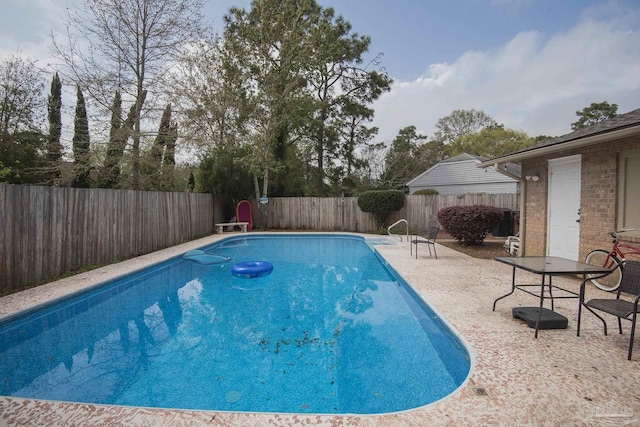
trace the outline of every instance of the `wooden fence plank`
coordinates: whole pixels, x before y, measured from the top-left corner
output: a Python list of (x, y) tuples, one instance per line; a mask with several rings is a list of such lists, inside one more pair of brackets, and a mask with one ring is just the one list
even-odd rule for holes
[(7, 211), (8, 201), (6, 200), (7, 194), (6, 186), (0, 186), (0, 283), (6, 283), (9, 276), (9, 267), (8, 263), (10, 259), (8, 249), (10, 240), (8, 234), (8, 224), (9, 216)]
[(32, 216), (33, 231), (31, 243), (34, 245), (34, 257), (31, 266), (33, 270), (34, 277), (43, 277), (43, 266), (44, 262), (43, 258), (46, 254), (44, 247), (44, 242), (48, 228), (44, 226), (46, 220), (48, 222), (49, 205), (44, 198), (48, 199), (40, 187), (34, 187), (31, 199), (30, 204), (36, 206), (36, 210)]
[(22, 190), (21, 201), (22, 209), (20, 213), (20, 233), (19, 237), (21, 241), (20, 245), (22, 250), (26, 255), (19, 260), (19, 266), (20, 274), (28, 280), (33, 280), (32, 270), (29, 267), (29, 261), (32, 260), (35, 254), (33, 251), (33, 245), (30, 244), (32, 238), (31, 229), (33, 226), (31, 220), (32, 211), (29, 207), (31, 202), (31, 187), (27, 187)]

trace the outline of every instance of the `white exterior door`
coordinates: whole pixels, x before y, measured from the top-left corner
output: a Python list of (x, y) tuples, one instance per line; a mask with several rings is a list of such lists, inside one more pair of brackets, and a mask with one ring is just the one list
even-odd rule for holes
[(547, 256), (556, 256), (578, 261), (580, 228), (579, 220), (581, 183), (581, 155), (549, 160), (549, 188), (548, 201)]

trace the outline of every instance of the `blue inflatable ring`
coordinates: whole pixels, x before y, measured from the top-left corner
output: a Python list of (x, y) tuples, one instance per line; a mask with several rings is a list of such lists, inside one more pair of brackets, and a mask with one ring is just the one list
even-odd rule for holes
[(273, 270), (273, 266), (271, 263), (264, 261), (250, 261), (234, 264), (231, 268), (231, 272), (233, 276), (244, 278), (254, 278), (269, 275)]

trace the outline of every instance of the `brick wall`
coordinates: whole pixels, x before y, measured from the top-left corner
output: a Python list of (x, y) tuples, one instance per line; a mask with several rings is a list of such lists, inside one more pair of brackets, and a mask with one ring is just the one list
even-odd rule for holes
[[(566, 151), (528, 160), (522, 161), (522, 176), (538, 175), (540, 179), (536, 182), (526, 182), (527, 188), (525, 222), (526, 220), (526, 241), (525, 254), (529, 256), (546, 255), (548, 175), (548, 160), (581, 154), (581, 203), (579, 259), (584, 259), (591, 250), (598, 248), (611, 248), (611, 239), (606, 233), (616, 229), (617, 189), (617, 153), (625, 151), (640, 149), (640, 138), (634, 137)], [(640, 242), (640, 240), (629, 238), (630, 241)]]
[(530, 181), (525, 181), (526, 189), (526, 200), (524, 220), (526, 225), (525, 246), (525, 254), (529, 256), (538, 256), (545, 255), (546, 251), (546, 246), (547, 200), (548, 176), (547, 157), (541, 157), (522, 162), (522, 175), (527, 176), (538, 175), (540, 180), (536, 182)]

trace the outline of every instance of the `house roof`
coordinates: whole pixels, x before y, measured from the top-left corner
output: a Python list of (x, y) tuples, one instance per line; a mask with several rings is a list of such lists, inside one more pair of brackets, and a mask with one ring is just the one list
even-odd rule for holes
[[(456, 156), (443, 160), (432, 166), (428, 169), (406, 183), (407, 187), (412, 184), (436, 168), (445, 164), (457, 162), (463, 162), (472, 161), (478, 164), (489, 159), (488, 158), (465, 153), (463, 153)], [(521, 172), (521, 168), (519, 164), (509, 163), (502, 166), (502, 169), (507, 171), (506, 175), (517, 180), (515, 177), (519, 177)]]
[[(442, 161), (439, 164), (451, 162), (474, 160), (480, 163), (490, 160), (488, 157), (478, 156), (466, 153), (461, 154), (453, 157)], [(521, 167), (519, 164), (508, 162), (501, 166), (503, 167), (501, 173), (508, 172), (505, 174), (512, 178), (516, 179), (520, 177), (521, 171)]]
[(554, 138), (539, 143), (533, 146), (507, 154), (503, 156), (488, 160), (482, 162), (478, 167), (484, 167), (491, 166), (497, 163), (503, 163), (511, 161), (519, 161), (530, 158), (559, 151), (603, 142), (607, 140), (622, 138), (634, 135), (640, 135), (640, 108), (626, 113), (618, 115), (605, 121), (597, 123), (591, 126)]
[(444, 160), (439, 163), (444, 163), (460, 161), (473, 160), (484, 161), (489, 159), (481, 156), (477, 156), (466, 153), (463, 153), (458, 155)]

